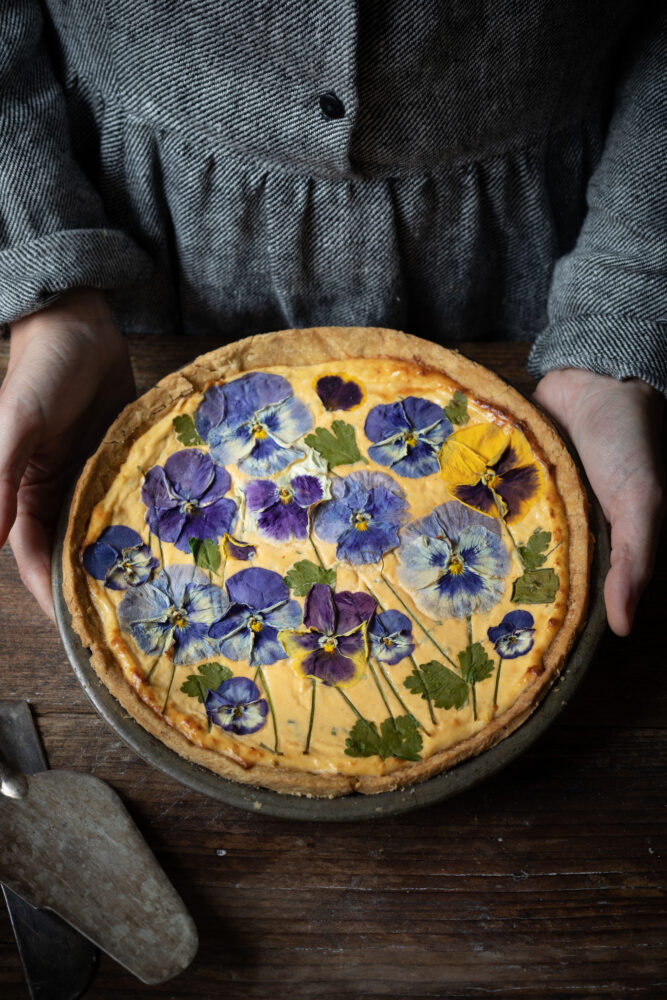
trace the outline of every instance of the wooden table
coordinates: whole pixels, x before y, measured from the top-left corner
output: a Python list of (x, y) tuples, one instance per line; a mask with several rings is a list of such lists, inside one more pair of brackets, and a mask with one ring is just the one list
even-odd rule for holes
[[(95, 713), (69, 667), (56, 630), (22, 589), (9, 551), (0, 552), (0, 672), (3, 697), (30, 701), (52, 767), (88, 771), (109, 782), (119, 793), (196, 920), (202, 943), (192, 968), (163, 987), (145, 987), (105, 956), (87, 997), (126, 1000), (136, 997), (338, 1000), (342, 997), (420, 998), (497, 996), (546, 998), (667, 996), (665, 785), (667, 746), (667, 677), (664, 641), (667, 605), (667, 547), (663, 538), (656, 576), (643, 601), (632, 639), (606, 636), (597, 659), (574, 698), (546, 735), (517, 761), (482, 786), (426, 810), (360, 825), (287, 822), (226, 807), (188, 790), (136, 758)], [(130, 341), (140, 390), (216, 343), (191, 339), (135, 337)], [(462, 351), (487, 364), (525, 392), (533, 385), (523, 369), (526, 346), (469, 344)], [(7, 914), (0, 911), (0, 998), (11, 1000), (27, 996)]]

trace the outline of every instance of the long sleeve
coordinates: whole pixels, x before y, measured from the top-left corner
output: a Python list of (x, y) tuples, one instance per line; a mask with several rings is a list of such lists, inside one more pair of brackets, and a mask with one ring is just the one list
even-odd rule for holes
[(0, 9), (0, 322), (5, 323), (41, 308), (69, 287), (84, 286), (111, 289), (137, 280), (150, 271), (150, 259), (123, 231), (108, 227), (100, 197), (72, 157), (64, 96), (55, 77), (44, 41), (44, 25), (38, 0), (3, 0)]
[(667, 15), (662, 14), (647, 32), (619, 87), (602, 158), (590, 181), (587, 192), (588, 210), (574, 250), (556, 263), (548, 303), (548, 326), (536, 339), (527, 362), (530, 373), (537, 378), (554, 368), (580, 367), (621, 379), (637, 376), (667, 394)]

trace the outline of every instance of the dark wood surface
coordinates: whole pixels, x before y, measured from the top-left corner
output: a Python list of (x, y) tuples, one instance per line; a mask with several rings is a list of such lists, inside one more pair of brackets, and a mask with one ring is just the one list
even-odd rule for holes
[[(221, 805), (183, 787), (135, 757), (94, 712), (69, 666), (56, 629), (22, 588), (9, 551), (0, 551), (0, 696), (29, 700), (51, 767), (88, 771), (110, 783), (120, 795), (195, 919), (202, 939), (198, 956), (189, 971), (161, 987), (145, 987), (106, 956), (86, 997), (125, 1000), (136, 997), (212, 998), (372, 998), (501, 997), (542, 998), (667, 996), (665, 781), (667, 750), (667, 664), (664, 650), (667, 603), (666, 547), (664, 533), (656, 576), (643, 601), (633, 635), (623, 640), (608, 633), (581, 687), (552, 728), (517, 761), (483, 785), (439, 805), (391, 819), (354, 825), (286, 822)], [(130, 341), (140, 390), (215, 344), (192, 339), (134, 337)], [(524, 370), (525, 345), (461, 345), (464, 353), (489, 365), (525, 392), (533, 385)], [(7, 914), (0, 911), (0, 997), (6, 1000), (27, 996)], [(0, 361), (6, 364), (7, 344), (1, 344)]]

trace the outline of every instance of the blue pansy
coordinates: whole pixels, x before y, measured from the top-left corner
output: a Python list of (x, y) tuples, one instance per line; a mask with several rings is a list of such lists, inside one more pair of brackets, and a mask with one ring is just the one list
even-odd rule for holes
[(153, 580), (131, 590), (124, 596), (118, 608), (118, 619), (121, 629), (131, 634), (142, 652), (153, 655), (165, 653), (173, 649), (173, 660), (176, 665), (196, 663), (216, 655), (217, 650), (208, 633), (211, 625), (225, 613), (229, 603), (221, 588), (211, 583), (202, 571), (189, 565), (180, 564), (166, 567)]
[(408, 507), (403, 490), (391, 477), (382, 473), (363, 471), (357, 471), (333, 481), (331, 489), (332, 499), (321, 504), (316, 511), (313, 521), (313, 531), (322, 540), (336, 544), (336, 557), (354, 564), (378, 562), (383, 555), (398, 544), (398, 530), (407, 517)]
[(405, 658), (411, 655), (415, 647), (412, 631), (412, 623), (406, 615), (396, 610), (391, 609), (374, 615), (369, 625), (368, 634), (371, 656), (380, 662), (389, 665), (395, 665)]
[(534, 619), (530, 612), (523, 610), (514, 610), (506, 614), (499, 625), (488, 628), (487, 633), (488, 637), (501, 657), (505, 659), (512, 659), (526, 654), (533, 647)]
[(487, 612), (500, 600), (504, 592), (505, 578), (511, 566), (510, 556), (500, 536), (500, 524), (454, 500), (436, 508), (431, 514), (408, 525), (401, 534), (401, 546), (397, 554), (399, 563), (397, 574), (401, 585), (411, 592), (418, 607), (436, 620), (449, 617), (463, 618), (470, 614)]
[(258, 372), (246, 374), (224, 385), (215, 385), (206, 390), (204, 397), (195, 414), (195, 421), (198, 433), (208, 443), (213, 458), (222, 465), (235, 464), (243, 472), (249, 475), (275, 474), (303, 456), (302, 452), (291, 445), (313, 427), (313, 417), (305, 404), (295, 397), (290, 383), (282, 376)]
[(224, 497), (232, 482), (227, 470), (213, 462), (209, 455), (196, 449), (189, 448), (171, 454), (163, 466), (153, 466), (146, 475), (141, 490), (142, 501), (147, 507), (146, 520), (152, 532), (162, 540), (172, 543), (181, 551), (189, 552), (189, 538), (216, 540), (231, 530), (238, 510), (233, 500)]
[(257, 731), (263, 727), (269, 710), (267, 701), (260, 697), (260, 692), (257, 686), (252, 680), (242, 677), (233, 677), (221, 683), (216, 691), (209, 691), (205, 701), (205, 709), (211, 722), (223, 729), (239, 735), (247, 735)]
[(103, 580), (106, 587), (115, 590), (123, 590), (144, 584), (158, 565), (158, 561), (136, 531), (123, 525), (112, 525), (102, 531), (97, 540), (85, 548), (82, 554), (82, 563), (87, 572), (96, 579)]
[(398, 475), (411, 478), (419, 478), (439, 471), (438, 453), (445, 440), (452, 432), (452, 425), (439, 405), (424, 398), (409, 396), (400, 401), (388, 404), (378, 404), (370, 410), (365, 423), (365, 435), (374, 443), (369, 449), (369, 456), (378, 464), (388, 466)]
[(251, 567), (234, 574), (226, 581), (226, 588), (230, 603), (225, 615), (210, 628), (210, 638), (216, 642), (217, 649), (226, 659), (246, 661), (253, 666), (268, 665), (287, 656), (278, 638), (278, 630), (297, 627), (301, 620), (301, 609), (297, 601), (290, 599), (289, 590), (279, 573), (266, 569)]

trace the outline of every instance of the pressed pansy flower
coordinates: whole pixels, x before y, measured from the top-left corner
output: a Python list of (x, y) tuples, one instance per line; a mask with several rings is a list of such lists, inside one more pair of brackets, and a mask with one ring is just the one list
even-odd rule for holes
[(501, 599), (504, 589), (504, 582), (511, 565), (510, 557), (500, 536), (500, 525), (454, 500), (436, 508), (431, 514), (408, 525), (401, 533), (402, 544), (397, 553), (399, 563), (397, 575), (401, 585), (410, 591), (417, 606), (434, 619), (453, 617), (461, 618), (473, 613), (488, 611)]
[(115, 590), (122, 590), (144, 584), (159, 564), (137, 532), (123, 525), (112, 525), (102, 531), (97, 540), (86, 547), (82, 554), (82, 563), (87, 572), (96, 579), (103, 580), (106, 587)]
[(396, 610), (390, 609), (372, 617), (368, 631), (371, 655), (381, 663), (389, 665), (395, 665), (405, 658), (411, 655), (415, 647), (412, 631), (412, 623), (406, 615)]
[(313, 520), (313, 530), (317, 537), (327, 542), (336, 543), (336, 557), (355, 564), (378, 562), (383, 555), (398, 544), (398, 529), (406, 520), (408, 507), (403, 490), (390, 476), (380, 473), (365, 471), (358, 471), (333, 481), (331, 489), (332, 499), (323, 503), (317, 508)]
[(163, 466), (156, 465), (146, 473), (140, 496), (147, 509), (146, 520), (152, 532), (161, 540), (173, 543), (180, 551), (189, 552), (189, 538), (214, 540), (230, 531), (236, 517), (237, 509), (233, 500), (224, 496), (231, 484), (231, 479), (226, 469), (212, 461), (211, 456), (196, 449), (189, 448), (171, 454)]
[(226, 557), (241, 561), (250, 561), (256, 556), (256, 546), (234, 537), (226, 533), (223, 538), (222, 548)]
[(330, 491), (326, 468), (310, 459), (292, 467), (287, 474), (274, 481), (266, 480), (252, 480), (245, 485), (246, 508), (254, 525), (267, 538), (278, 541), (308, 538), (309, 510), (315, 504), (330, 497)]
[(357, 682), (363, 674), (368, 660), (367, 626), (376, 606), (374, 599), (365, 592), (334, 592), (326, 584), (314, 584), (308, 592), (305, 602), (303, 624), (308, 631), (285, 630), (280, 633), (279, 638), (292, 661), (292, 665), (299, 676), (315, 678), (331, 686), (349, 686)]
[(316, 391), (324, 407), (329, 411), (342, 410), (349, 410), (358, 406), (364, 398), (364, 393), (360, 384), (353, 380), (332, 375), (319, 378), (316, 384)]
[(289, 590), (280, 575), (273, 571), (257, 567), (251, 567), (242, 570), (230, 577), (225, 584), (230, 604), (225, 614), (210, 628), (210, 638), (215, 641), (217, 650), (229, 660), (246, 660), (253, 666), (269, 665), (287, 656), (277, 636), (281, 629), (297, 627), (301, 619), (301, 609), (297, 601), (290, 599)]
[(452, 425), (440, 405), (423, 398), (410, 396), (394, 403), (377, 405), (370, 410), (365, 423), (365, 434), (374, 444), (368, 449), (369, 456), (379, 464), (391, 467), (396, 474), (410, 478), (418, 478), (437, 472), (439, 468), (438, 453), (443, 443), (452, 432)]
[(531, 613), (519, 609), (507, 613), (499, 624), (488, 628), (487, 633), (489, 640), (494, 646), (497, 653), (504, 659), (512, 659), (523, 655), (530, 651), (534, 643), (534, 619)]
[(541, 467), (535, 458), (525, 437), (518, 429), (500, 427), (493, 424), (478, 424), (455, 431), (445, 443), (440, 454), (441, 472), (450, 493), (464, 504), (491, 517), (503, 516), (508, 523), (519, 522), (537, 501), (543, 492), (544, 475)]
[(259, 688), (252, 680), (242, 677), (233, 677), (221, 683), (217, 690), (208, 692), (205, 702), (205, 708), (210, 721), (224, 730), (240, 735), (246, 735), (256, 732), (264, 726), (269, 709), (267, 701), (260, 696)]
[(167, 567), (152, 580), (127, 592), (118, 608), (118, 618), (121, 629), (131, 634), (140, 649), (147, 654), (161, 654), (173, 650), (173, 660), (176, 665), (196, 663), (214, 656), (217, 651), (208, 634), (211, 625), (224, 614), (228, 606), (227, 598), (221, 588), (212, 584), (201, 570), (184, 564)]
[(313, 423), (312, 415), (304, 403), (295, 397), (290, 383), (284, 377), (273, 374), (256, 372), (247, 374), (223, 385), (215, 385), (206, 390), (204, 397), (195, 414), (195, 421), (198, 433), (209, 445), (213, 458), (222, 464), (234, 464), (247, 475), (273, 475), (303, 456), (303, 452), (292, 445), (311, 428)]

